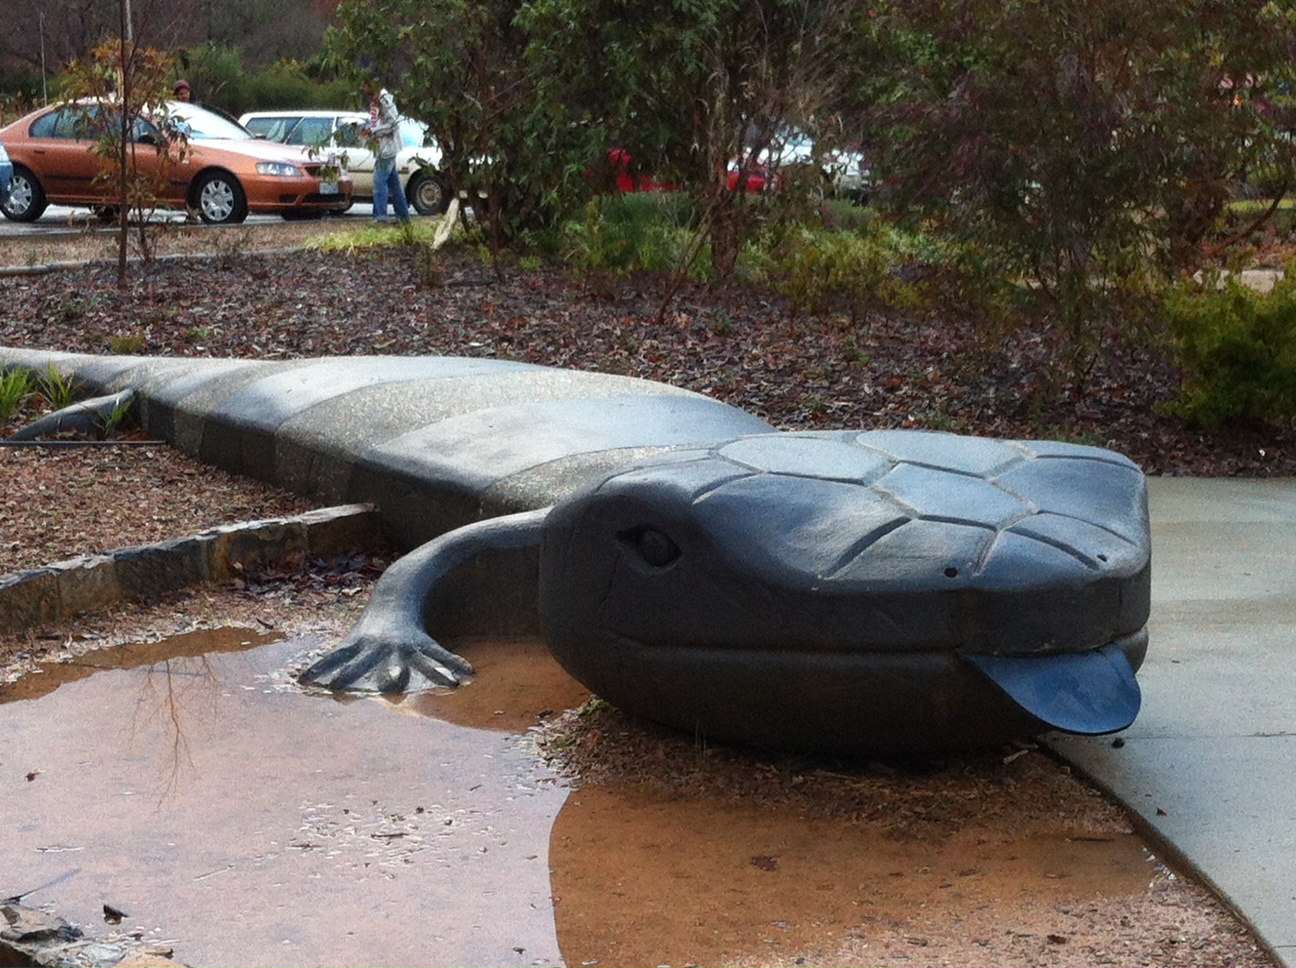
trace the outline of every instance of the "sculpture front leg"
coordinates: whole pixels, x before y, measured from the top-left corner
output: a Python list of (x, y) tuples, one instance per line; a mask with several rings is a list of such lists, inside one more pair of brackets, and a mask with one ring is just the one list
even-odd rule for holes
[(475, 523), (440, 536), (398, 560), (382, 575), (360, 620), (338, 647), (314, 663), (297, 678), (300, 683), (338, 690), (392, 694), (423, 690), (436, 686), (456, 686), (474, 672), (468, 662), (436, 641), (424, 626), (424, 602), (441, 577), (483, 551), (522, 548), (539, 544), (542, 523), (549, 509), (541, 509)]

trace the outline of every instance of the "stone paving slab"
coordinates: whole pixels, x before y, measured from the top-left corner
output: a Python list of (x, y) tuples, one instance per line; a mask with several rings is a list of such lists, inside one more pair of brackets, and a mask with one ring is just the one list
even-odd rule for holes
[(1296, 480), (1167, 479), (1149, 480), (1153, 541), (1153, 604), (1148, 657), (1139, 675), (1144, 695), (1142, 713), (1116, 746), (1111, 738), (1054, 737), (1051, 746), (1131, 808), (1255, 928), (1283, 964), (1296, 965)]

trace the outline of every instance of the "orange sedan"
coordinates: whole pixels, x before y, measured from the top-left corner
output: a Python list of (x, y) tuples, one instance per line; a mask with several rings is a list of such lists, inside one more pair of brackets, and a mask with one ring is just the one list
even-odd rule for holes
[[(194, 211), (207, 223), (240, 223), (251, 213), (278, 213), (289, 219), (343, 210), (350, 204), (351, 177), (326, 166), (326, 158), (312, 158), (306, 150), (259, 140), (237, 124), (199, 106), (182, 102), (167, 102), (168, 117), (185, 132), (187, 144), (169, 160), (159, 148), (166, 136), (148, 117), (138, 118), (134, 128), (136, 166), (152, 189), (160, 206)], [(98, 178), (105, 163), (91, 151), (98, 106), (82, 103), (58, 105), (33, 112), (0, 130), (0, 141), (8, 151), (14, 168), (10, 197), (1, 209), (5, 217), (18, 222), (34, 221), (51, 204), (104, 208), (116, 205), (118, 198), (110, 179)]]

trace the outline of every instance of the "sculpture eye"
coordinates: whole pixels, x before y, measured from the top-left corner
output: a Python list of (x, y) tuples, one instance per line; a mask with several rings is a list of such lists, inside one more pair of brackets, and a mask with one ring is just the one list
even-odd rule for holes
[(653, 567), (662, 568), (672, 563), (683, 554), (677, 544), (666, 534), (652, 527), (644, 526), (625, 532), (621, 536), (644, 562)]

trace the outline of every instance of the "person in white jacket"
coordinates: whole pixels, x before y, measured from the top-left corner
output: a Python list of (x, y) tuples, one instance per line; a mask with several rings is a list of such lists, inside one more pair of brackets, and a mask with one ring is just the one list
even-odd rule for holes
[(400, 118), (394, 98), (390, 92), (377, 86), (374, 82), (365, 82), (363, 89), (369, 105), (370, 121), (365, 130), (376, 140), (373, 197), (373, 214), (376, 222), (388, 222), (387, 205), (389, 194), (398, 221), (409, 220), (408, 204), (396, 167), (396, 157), (401, 147)]

